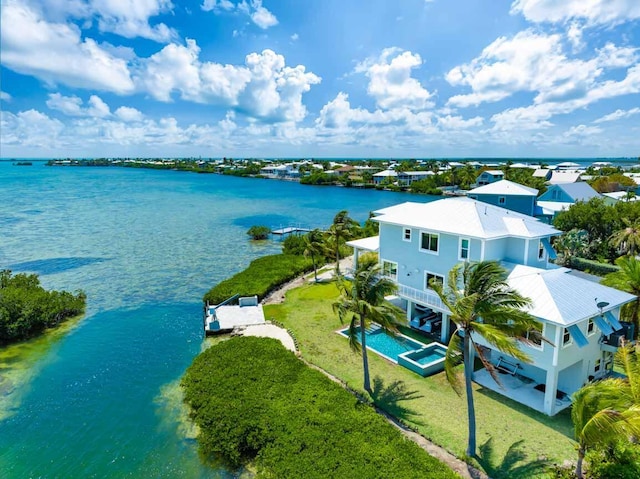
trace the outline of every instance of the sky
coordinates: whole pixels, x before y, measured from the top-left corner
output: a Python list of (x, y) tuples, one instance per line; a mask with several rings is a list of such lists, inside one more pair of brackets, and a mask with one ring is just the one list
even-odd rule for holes
[(280, 157), (293, 158), (354, 157), (373, 158), (512, 157), (640, 157), (640, 0), (0, 0), (0, 157)]

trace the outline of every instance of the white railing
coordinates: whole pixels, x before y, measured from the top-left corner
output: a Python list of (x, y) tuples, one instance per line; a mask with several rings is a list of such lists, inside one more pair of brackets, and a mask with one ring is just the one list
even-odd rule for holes
[(441, 311), (448, 313), (449, 311), (440, 298), (435, 292), (415, 289), (404, 285), (398, 284), (398, 294), (407, 299), (413, 300), (422, 304), (437, 308)]

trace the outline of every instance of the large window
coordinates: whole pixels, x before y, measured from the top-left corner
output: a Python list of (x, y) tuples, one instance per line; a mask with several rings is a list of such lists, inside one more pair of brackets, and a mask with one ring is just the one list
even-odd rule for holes
[(567, 346), (571, 344), (572, 344), (572, 339), (569, 330), (566, 328), (564, 328), (562, 342), (563, 346)]
[(499, 196), (498, 198), (498, 202), (501, 206), (506, 204), (506, 197), (504, 196)]
[(591, 317), (588, 321), (587, 328), (587, 333), (589, 336), (594, 334), (595, 332), (595, 324), (592, 318)]
[(421, 240), (420, 249), (427, 252), (438, 253), (439, 239), (439, 234), (435, 233), (430, 233), (422, 232), (421, 236)]
[(389, 261), (383, 260), (383, 265), (382, 269), (383, 275), (390, 278), (394, 280), (397, 280), (397, 263)]
[(444, 283), (444, 278), (443, 276), (428, 272), (426, 272), (425, 275), (425, 289), (433, 289), (431, 285), (432, 285), (432, 281), (438, 282), (439, 284), (443, 285)]
[(545, 250), (544, 245), (542, 241), (539, 241), (538, 255), (538, 259), (540, 260), (544, 259), (545, 255)]
[(469, 250), (470, 240), (467, 238), (460, 238), (459, 247), (460, 245), (459, 252), (459, 259), (462, 260), (467, 260), (469, 257)]
[(411, 229), (409, 228), (404, 228), (403, 231), (403, 240), (406, 241), (411, 241)]

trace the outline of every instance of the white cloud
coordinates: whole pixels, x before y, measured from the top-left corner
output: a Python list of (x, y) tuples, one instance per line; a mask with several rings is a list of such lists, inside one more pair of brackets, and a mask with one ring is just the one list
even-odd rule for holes
[(579, 124), (581, 125), (573, 126), (563, 134), (566, 137), (572, 137), (576, 136), (581, 137), (587, 137), (601, 133), (602, 129), (598, 127), (591, 126), (587, 126), (583, 124)]
[(69, 116), (86, 116), (102, 118), (106, 117), (110, 115), (110, 110), (108, 106), (102, 99), (95, 95), (90, 96), (87, 107), (83, 107), (83, 103), (82, 99), (76, 96), (64, 96), (59, 93), (49, 94), (49, 98), (45, 103), (50, 109), (59, 111)]
[(120, 94), (131, 93), (134, 87), (126, 61), (111, 54), (90, 38), (82, 39), (79, 29), (73, 25), (48, 22), (26, 6), (13, 3), (7, 3), (2, 6), (0, 17), (2, 25), (1, 44), (3, 65), (19, 73), (34, 76), (52, 85), (63, 84), (74, 87), (111, 91)]
[(4, 91), (0, 91), (0, 100), (3, 101), (7, 102), (11, 102), (12, 98), (12, 96), (8, 93)]
[(299, 39), (299, 35), (297, 33), (293, 33), (295, 34), (292, 34), (290, 38), (291, 38), (292, 41), (297, 41)]
[(567, 37), (572, 46), (574, 51), (578, 51), (584, 46), (582, 37), (583, 35), (583, 26), (577, 21), (572, 21), (567, 31)]
[(599, 124), (598, 123), (610, 122), (636, 115), (640, 113), (640, 108), (636, 107), (628, 110), (619, 109), (598, 119), (597, 118), (593, 123)]
[(205, 11), (212, 11), (216, 14), (220, 14), (226, 12), (236, 12), (248, 15), (254, 24), (263, 29), (267, 29), (278, 24), (278, 20), (274, 14), (262, 5), (262, 0), (245, 0), (233, 2), (229, 0), (204, 0), (201, 9)]
[(591, 25), (610, 24), (614, 25), (640, 18), (640, 3), (636, 0), (515, 0), (511, 7), (511, 13), (516, 14), (520, 13), (528, 20), (532, 22), (563, 22), (573, 19), (582, 20)]
[(151, 18), (164, 13), (169, 13), (174, 9), (171, 0), (38, 0), (28, 0), (43, 10), (48, 17), (60, 22), (70, 18), (84, 20), (87, 28), (95, 18), (100, 31), (113, 33), (128, 38), (142, 37), (161, 42), (165, 42), (177, 37), (176, 31), (162, 23), (153, 26), (149, 23)]
[(114, 113), (116, 117), (117, 117), (123, 121), (128, 122), (135, 122), (142, 121), (144, 117), (140, 111), (135, 108), (124, 106), (120, 106), (122, 107), (117, 108)]
[(30, 147), (38, 147), (45, 145), (50, 148), (58, 145), (57, 137), (64, 128), (64, 124), (60, 120), (49, 118), (47, 115), (32, 109), (26, 111), (22, 111), (16, 114), (4, 111), (0, 111), (0, 126), (2, 145), (16, 145), (21, 148)]
[(408, 108), (412, 110), (421, 110), (433, 106), (429, 100), (433, 95), (423, 87), (417, 79), (411, 77), (411, 71), (421, 66), (422, 60), (419, 54), (408, 51), (402, 51), (396, 48), (388, 48), (383, 50), (378, 59), (368, 59), (356, 66), (355, 72), (364, 72), (370, 80), (367, 91), (371, 96), (375, 98), (378, 106), (384, 109), (401, 108)]

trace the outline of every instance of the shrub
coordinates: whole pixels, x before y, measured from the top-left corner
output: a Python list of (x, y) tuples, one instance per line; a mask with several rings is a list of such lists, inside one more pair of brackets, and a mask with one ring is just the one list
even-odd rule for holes
[(589, 477), (593, 479), (637, 479), (640, 475), (640, 446), (636, 444), (618, 444), (599, 450), (595, 450), (587, 455)]
[(306, 247), (304, 235), (293, 234), (286, 237), (283, 241), (283, 254), (295, 255), (302, 256)]
[(56, 326), (70, 317), (79, 315), (84, 311), (86, 299), (85, 293), (79, 291), (75, 295), (65, 291), (48, 291), (41, 287), (38, 276), (34, 274), (22, 274), (12, 275), (10, 270), (1, 270), (0, 275), (0, 345), (29, 338), (41, 333), (44, 329)]
[(600, 262), (577, 257), (573, 257), (570, 261), (570, 267), (582, 271), (586, 271), (599, 276), (604, 276), (610, 273), (619, 271), (620, 268), (618, 266), (607, 263)]
[(249, 296), (256, 295), (261, 299), (276, 288), (303, 273), (312, 269), (311, 259), (292, 255), (279, 254), (262, 257), (252, 261), (247, 269), (219, 283), (204, 295), (204, 300), (212, 304), (217, 304), (234, 295)]
[(457, 476), (444, 465), (404, 437), (371, 407), (360, 402), (352, 395), (319, 372), (308, 367), (273, 339), (241, 337), (219, 343), (200, 354), (188, 369), (182, 381), (186, 401), (191, 409), (191, 416), (200, 429), (198, 440), (202, 457), (215, 457), (233, 468), (252, 463), (259, 478), (391, 478), (453, 478)]
[(271, 229), (266, 226), (258, 225), (260, 226), (252, 226), (246, 233), (251, 236), (253, 240), (259, 240), (268, 239), (269, 234), (271, 233)]

